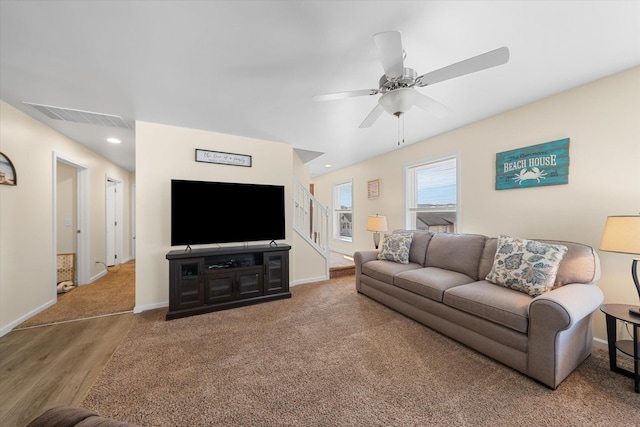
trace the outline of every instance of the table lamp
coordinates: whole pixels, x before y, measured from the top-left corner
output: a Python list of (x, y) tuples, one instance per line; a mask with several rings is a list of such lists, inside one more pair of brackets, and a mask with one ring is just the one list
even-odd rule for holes
[(367, 223), (367, 231), (371, 231), (374, 232), (373, 237), (375, 248), (377, 250), (379, 245), (380, 239), (380, 231), (388, 231), (387, 225), (387, 221), (385, 216), (380, 216), (377, 214), (375, 215), (369, 215)]
[[(630, 254), (635, 255), (640, 255), (640, 215), (628, 216), (608, 216), (606, 222), (599, 249), (605, 251)], [(632, 277), (640, 298), (640, 286), (637, 269), (637, 265), (640, 258), (634, 258), (631, 266)], [(633, 308), (628, 311), (635, 315), (640, 316), (640, 308)]]

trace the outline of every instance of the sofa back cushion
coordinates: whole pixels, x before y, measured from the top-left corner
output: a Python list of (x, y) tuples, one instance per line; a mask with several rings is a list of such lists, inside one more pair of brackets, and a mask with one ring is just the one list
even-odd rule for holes
[(479, 269), (478, 276), (483, 279), (489, 274), (492, 269), (493, 264), (495, 256), (497, 249), (497, 238), (493, 237), (491, 238), (487, 238), (481, 256), (479, 264)]
[(436, 267), (459, 272), (467, 275), (475, 280), (478, 280), (478, 271), (480, 259), (485, 245), (486, 236), (471, 234), (463, 234), (435, 233), (432, 237), (427, 249), (425, 264), (426, 267)]
[(565, 254), (559, 267), (556, 277), (555, 285), (556, 287), (572, 283), (580, 283), (589, 284), (596, 283), (600, 277), (600, 268), (599, 257), (593, 248), (587, 245), (578, 243), (555, 240), (539, 240), (546, 243), (566, 246), (568, 250)]
[(427, 248), (433, 235), (431, 232), (424, 230), (407, 230), (401, 229), (399, 230), (394, 230), (393, 233), (412, 233), (413, 237), (411, 243), (409, 254), (409, 262), (418, 264), (423, 267), (425, 266), (425, 259)]
[[(598, 255), (592, 247), (578, 243), (555, 240), (547, 240), (537, 239), (545, 243), (566, 246), (568, 250), (564, 255), (557, 272), (554, 288), (571, 283), (583, 283), (587, 284), (596, 283), (600, 277), (600, 265)], [(483, 278), (487, 276), (491, 270), (497, 248), (497, 238), (488, 238), (485, 243), (485, 246), (480, 259), (479, 272), (479, 277)]]

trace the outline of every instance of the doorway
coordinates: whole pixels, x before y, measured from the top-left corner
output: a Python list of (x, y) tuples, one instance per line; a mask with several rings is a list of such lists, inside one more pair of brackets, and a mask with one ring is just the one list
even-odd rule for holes
[[(54, 298), (57, 302), (57, 254), (62, 247), (67, 252), (75, 252), (76, 278), (77, 284), (89, 283), (90, 277), (89, 252), (88, 177), (88, 167), (54, 152), (53, 157), (53, 240), (53, 246), (55, 250), (53, 254), (52, 290)], [(61, 183), (57, 182), (60, 174)]]
[[(119, 236), (120, 242), (113, 241), (119, 252), (118, 260), (119, 265), (102, 273), (97, 277), (91, 277), (92, 265), (103, 263), (91, 260), (90, 243), (89, 169), (76, 161), (54, 152), (52, 170), (53, 239), (52, 296), (53, 305), (31, 317), (15, 329), (20, 329), (57, 323), (80, 320), (98, 316), (110, 315), (133, 311), (135, 303), (135, 262), (126, 263), (122, 262), (122, 231)], [(67, 239), (67, 243), (72, 239), (64, 234), (74, 232), (76, 236), (76, 276), (78, 285), (91, 285), (76, 287), (69, 291), (58, 294), (57, 279), (57, 257), (59, 240)], [(120, 197), (113, 197), (114, 215), (117, 220), (120, 230), (125, 230), (122, 223), (122, 182), (112, 179), (113, 193)], [(60, 173), (62, 181), (75, 181), (74, 183), (68, 182), (58, 188), (58, 177)], [(59, 211), (58, 207), (64, 203), (66, 210)], [(70, 193), (61, 198), (63, 192)], [(68, 205), (72, 206), (70, 211)]]

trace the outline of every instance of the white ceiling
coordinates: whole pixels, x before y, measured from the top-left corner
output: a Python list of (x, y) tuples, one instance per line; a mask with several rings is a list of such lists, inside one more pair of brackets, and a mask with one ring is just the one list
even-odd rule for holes
[[(453, 109), (447, 117), (438, 119), (415, 107), (405, 115), (405, 144), (413, 143), (640, 64), (640, 1), (176, 1), (0, 1), (0, 6), (0, 98), (8, 103), (129, 170), (134, 171), (134, 131), (51, 120), (22, 101), (120, 116), (131, 123), (137, 120), (168, 124), (287, 143), (298, 149), (325, 153), (309, 163), (312, 177), (397, 149), (397, 119), (385, 113), (370, 129), (357, 127), (376, 104), (379, 95), (314, 103), (312, 95), (376, 87), (383, 72), (372, 37), (377, 31), (400, 30), (407, 57), (404, 64), (422, 74), (505, 45), (511, 50), (509, 64), (417, 89)], [(124, 143), (115, 146), (104, 141), (110, 136), (120, 137)]]

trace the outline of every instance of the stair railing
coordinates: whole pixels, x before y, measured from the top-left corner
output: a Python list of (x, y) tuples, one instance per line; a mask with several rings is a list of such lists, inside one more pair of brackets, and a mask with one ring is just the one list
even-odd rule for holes
[(294, 204), (293, 227), (296, 232), (302, 237), (324, 257), (328, 260), (330, 256), (329, 239), (329, 228), (328, 223), (329, 215), (328, 208), (323, 206), (294, 176)]

